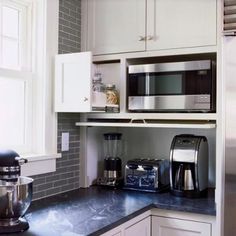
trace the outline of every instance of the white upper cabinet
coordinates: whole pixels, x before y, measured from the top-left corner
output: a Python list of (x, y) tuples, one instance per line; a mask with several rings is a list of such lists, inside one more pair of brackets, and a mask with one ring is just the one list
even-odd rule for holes
[(86, 50), (92, 50), (94, 55), (117, 53), (144, 51), (199, 47), (212, 46), (216, 45), (217, 0), (180, 0), (176, 1), (170, 0), (104, 0), (83, 0), (87, 2), (87, 17), (81, 22), (86, 21), (84, 28), (88, 32), (84, 38), (86, 47)]
[(93, 55), (104, 54), (137, 51), (141, 51), (145, 50), (145, 21), (146, 17), (145, 10), (145, 0), (88, 0), (88, 39), (87, 41), (88, 45), (87, 49), (93, 51)]
[(92, 95), (91, 87), (92, 81), (91, 77), (92, 69), (92, 56), (91, 52), (85, 52), (81, 53), (77, 53), (69, 54), (57, 55), (55, 59), (55, 112), (89, 112), (92, 110), (91, 99), (91, 93)]
[(216, 45), (216, 0), (180, 0), (176, 1), (170, 0), (149, 0), (147, 6), (147, 50), (153, 50), (170, 49), (191, 47), (208, 46)]

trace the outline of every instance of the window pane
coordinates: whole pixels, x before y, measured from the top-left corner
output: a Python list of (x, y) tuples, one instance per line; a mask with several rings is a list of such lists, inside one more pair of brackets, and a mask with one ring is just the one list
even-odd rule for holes
[(9, 147), (16, 146), (24, 144), (25, 128), (25, 88), (24, 81), (20, 80), (11, 79), (7, 79), (0, 77), (0, 135), (0, 142), (1, 146)]
[(15, 9), (7, 7), (4, 6), (2, 9), (2, 21), (3, 23), (2, 28), (2, 32), (4, 36), (12, 37), (13, 38), (18, 39), (19, 37), (19, 11)]
[(19, 67), (19, 46), (18, 41), (14, 40), (11, 40), (7, 38), (3, 38), (2, 41), (2, 56), (3, 66), (9, 68), (15, 68), (15, 69)]

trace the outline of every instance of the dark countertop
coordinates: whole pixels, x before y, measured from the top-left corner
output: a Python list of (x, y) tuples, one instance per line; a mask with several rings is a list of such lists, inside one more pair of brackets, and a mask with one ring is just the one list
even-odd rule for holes
[(174, 197), (168, 193), (163, 193), (159, 194), (155, 193), (147, 193), (132, 191), (106, 189), (98, 187), (91, 187), (87, 189), (81, 189), (72, 191), (47, 198), (36, 201), (32, 203), (25, 217), (28, 221), (30, 225), (30, 229), (24, 233), (12, 234), (10, 235), (27, 236), (74, 236), (91, 235), (89, 236), (99, 235), (150, 209), (155, 208), (173, 210), (212, 215), (216, 215), (214, 197), (210, 196), (206, 198), (191, 199)]

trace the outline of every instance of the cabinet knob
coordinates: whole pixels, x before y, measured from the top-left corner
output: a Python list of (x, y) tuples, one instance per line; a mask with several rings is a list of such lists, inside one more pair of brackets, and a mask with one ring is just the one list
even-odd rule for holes
[(84, 97), (84, 102), (88, 101), (88, 98), (86, 97)]
[(154, 37), (150, 35), (148, 35), (147, 38), (147, 40), (153, 40)]
[(139, 41), (144, 41), (145, 39), (145, 37), (143, 36), (139, 36)]

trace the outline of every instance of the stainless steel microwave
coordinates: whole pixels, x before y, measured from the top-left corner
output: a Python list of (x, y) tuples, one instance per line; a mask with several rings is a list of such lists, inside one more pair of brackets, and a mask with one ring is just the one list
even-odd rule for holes
[(171, 62), (154, 64), (132, 65), (128, 67), (127, 91), (128, 99), (128, 110), (135, 112), (215, 112), (216, 108), (216, 68), (214, 60), (197, 60), (191, 61)]

